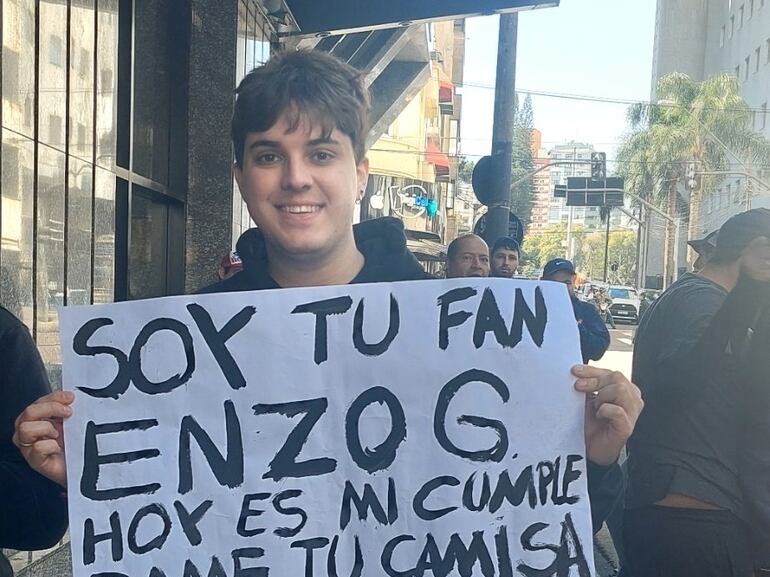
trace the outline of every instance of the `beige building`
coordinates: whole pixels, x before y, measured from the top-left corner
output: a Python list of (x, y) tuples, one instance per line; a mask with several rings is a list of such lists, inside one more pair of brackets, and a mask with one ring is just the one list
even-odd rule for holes
[(422, 87), (369, 150), (370, 177), (366, 195), (362, 204), (361, 219), (390, 215), (401, 219), (414, 241), (411, 246), (421, 260), (431, 262), (431, 257), (441, 260), (441, 244), (451, 241), (464, 226), (454, 213), (457, 176), (457, 157), (461, 100), (455, 89), (455, 84), (461, 83), (464, 54), (464, 20), (433, 23), (427, 27), (431, 59), (430, 76)]

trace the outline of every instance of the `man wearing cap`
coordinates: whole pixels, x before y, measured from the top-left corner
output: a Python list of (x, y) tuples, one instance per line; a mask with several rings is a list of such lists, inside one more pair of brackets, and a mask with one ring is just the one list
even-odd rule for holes
[(583, 362), (586, 363), (590, 360), (599, 360), (604, 354), (610, 345), (610, 336), (605, 324), (592, 304), (581, 301), (574, 294), (574, 284), (576, 273), (573, 263), (565, 259), (557, 258), (547, 262), (543, 270), (542, 279), (563, 283), (567, 288), (572, 304), (575, 317), (578, 325)]
[(520, 247), (518, 242), (514, 239), (510, 237), (501, 237), (494, 243), (491, 254), (491, 268), (490, 277), (511, 278), (516, 274), (520, 258)]
[(648, 577), (668, 575), (709, 577), (752, 576), (749, 540), (745, 530), (745, 498), (741, 488), (740, 469), (746, 430), (744, 383), (741, 360), (730, 348), (706, 346), (713, 341), (709, 328), (728, 295), (743, 280), (770, 282), (770, 210), (756, 209), (733, 216), (721, 227), (712, 256), (699, 273), (686, 273), (656, 300), (641, 320), (634, 340), (633, 379), (641, 387), (646, 407), (628, 444), (629, 472), (624, 525), (626, 555), (632, 575)]
[(445, 268), (445, 278), (485, 277), (489, 276), (490, 267), (489, 250), (485, 241), (475, 234), (469, 233), (456, 238), (450, 243), (447, 249), (447, 258)]
[(224, 256), (221, 261), (217, 274), (218, 278), (223, 281), (232, 277), (243, 269), (243, 264), (237, 252), (233, 251)]
[(713, 231), (703, 238), (692, 240), (687, 243), (697, 253), (698, 257), (693, 264), (693, 268), (694, 272), (700, 272), (708, 262), (713, 254), (715, 248), (718, 235), (718, 231)]

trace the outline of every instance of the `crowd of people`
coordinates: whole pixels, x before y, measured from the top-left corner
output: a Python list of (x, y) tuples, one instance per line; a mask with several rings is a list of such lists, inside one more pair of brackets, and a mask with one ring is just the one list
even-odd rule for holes
[[(595, 530), (621, 505), (624, 483), (618, 460), (627, 442), (629, 450), (625, 527), (629, 574), (639, 577), (705, 575), (746, 577), (769, 566), (770, 532), (770, 454), (767, 450), (768, 412), (767, 352), (770, 341), (770, 269), (770, 226), (767, 211), (752, 211), (731, 219), (721, 230), (711, 259), (699, 273), (687, 273), (646, 312), (639, 328), (634, 363), (634, 384), (620, 373), (583, 364), (573, 368), (575, 389), (586, 395), (585, 433), (589, 493)], [(235, 178), (257, 228), (246, 231), (237, 244), (237, 254), (223, 259), (218, 282), (201, 290), (205, 293), (430, 279), (407, 247), (402, 222), (387, 217), (352, 225), (354, 211), (364, 192), (369, 172), (365, 149), (368, 97), (359, 72), (324, 52), (287, 50), (248, 74), (238, 87), (232, 124)], [(65, 441), (61, 424), (77, 410), (71, 391), (51, 392), (29, 332), (9, 313), (0, 310), (0, 395), (0, 547), (43, 548), (60, 538), (66, 526)], [(521, 254), (515, 239), (500, 238), (491, 249), (476, 235), (463, 235), (448, 246), (446, 277), (514, 277)], [(569, 260), (555, 259), (545, 265), (541, 278), (564, 284), (572, 300), (584, 362), (600, 358), (609, 346), (609, 331), (595, 307), (574, 297), (575, 268)], [(10, 574), (6, 563), (0, 575)]]

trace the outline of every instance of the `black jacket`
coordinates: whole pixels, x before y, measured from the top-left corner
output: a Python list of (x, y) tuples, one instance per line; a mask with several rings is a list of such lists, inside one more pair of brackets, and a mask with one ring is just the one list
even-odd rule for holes
[[(435, 278), (424, 271), (414, 256), (408, 251), (402, 222), (391, 216), (362, 222), (354, 226), (354, 233), (357, 246), (365, 259), (364, 267), (351, 283), (391, 282), (411, 280), (425, 280)], [(237, 251), (243, 262), (243, 270), (229, 279), (211, 285), (198, 292), (209, 293), (280, 288), (268, 273), (267, 258), (263, 237), (259, 229), (251, 229), (242, 235), (237, 244)], [(588, 480), (594, 529), (598, 530), (619, 500), (622, 493), (622, 476), (618, 465), (604, 467), (588, 462)]]
[[(434, 278), (423, 269), (412, 253), (408, 251), (402, 221), (391, 217), (365, 221), (354, 226), (354, 236), (358, 248), (365, 258), (365, 263), (363, 268), (350, 283), (392, 282), (410, 280), (424, 280)], [(204, 288), (199, 293), (207, 293), (256, 290), (280, 288), (278, 284), (270, 277), (264, 240), (260, 230), (253, 228), (245, 232), (238, 241), (236, 249), (243, 263), (243, 270), (232, 277)]]
[(38, 398), (50, 392), (50, 388), (46, 372), (36, 347), (27, 329), (17, 318), (4, 308), (0, 306), (0, 547), (24, 550), (41, 549), (53, 546), (64, 534), (67, 524), (66, 502), (62, 488), (37, 473), (30, 468), (12, 442), (16, 417), (30, 404)]

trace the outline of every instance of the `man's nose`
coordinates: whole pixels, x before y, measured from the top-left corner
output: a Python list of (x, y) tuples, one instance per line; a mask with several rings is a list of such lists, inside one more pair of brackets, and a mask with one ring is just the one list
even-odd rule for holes
[(287, 159), (284, 165), (283, 172), (283, 187), (288, 190), (298, 191), (308, 188), (312, 182), (312, 178), (304, 159), (299, 157)]

